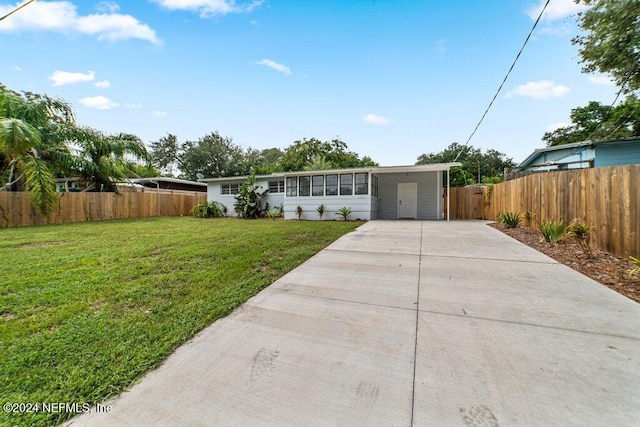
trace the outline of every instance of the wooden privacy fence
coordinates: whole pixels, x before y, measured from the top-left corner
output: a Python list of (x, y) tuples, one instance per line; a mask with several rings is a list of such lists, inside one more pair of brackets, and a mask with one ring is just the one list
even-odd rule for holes
[(142, 192), (100, 193), (59, 193), (59, 199), (50, 217), (44, 217), (36, 212), (31, 203), (29, 194), (25, 192), (0, 192), (0, 228), (23, 226), (118, 219), (163, 216), (176, 216), (189, 215), (191, 210), (199, 203), (207, 199), (206, 193), (199, 192), (163, 191), (159, 192), (153, 190)]
[(621, 256), (640, 256), (640, 165), (626, 165), (613, 167), (558, 171), (535, 174), (494, 185), (492, 189), (468, 187), (462, 188), (451, 188), (451, 219), (486, 219), (495, 220), (499, 212), (533, 213), (537, 221), (555, 220), (569, 222), (575, 219), (581, 220), (594, 227), (591, 239), (591, 245)]

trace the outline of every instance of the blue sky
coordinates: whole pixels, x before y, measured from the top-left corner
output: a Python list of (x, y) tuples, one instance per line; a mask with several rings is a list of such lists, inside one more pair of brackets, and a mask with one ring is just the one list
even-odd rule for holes
[[(414, 164), (419, 154), (440, 151), (453, 142), (466, 142), (520, 48), (544, 2), (540, 0), (424, 0), (284, 0), (242, 1), (222, 0), (36, 1), (0, 23), (0, 81), (11, 89), (30, 91), (63, 98), (74, 106), (79, 123), (108, 133), (131, 132), (149, 143), (171, 132), (181, 141), (194, 140), (216, 130), (245, 148), (285, 147), (303, 137), (329, 140), (339, 136), (354, 151), (371, 157), (382, 165)], [(480, 129), (470, 142), (474, 147), (499, 150), (520, 163), (533, 149), (542, 147), (543, 133), (569, 121), (570, 110), (591, 100), (611, 104), (617, 90), (606, 76), (581, 74), (577, 50), (570, 41), (579, 32), (574, 15), (579, 9), (572, 0), (552, 0), (546, 14)], [(0, 1), (1, 15), (25, 2), (9, 3)]]

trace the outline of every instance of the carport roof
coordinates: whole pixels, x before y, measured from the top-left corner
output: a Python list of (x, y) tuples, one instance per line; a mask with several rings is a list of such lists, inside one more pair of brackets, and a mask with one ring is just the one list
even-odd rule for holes
[[(336, 169), (309, 171), (302, 171), (280, 172), (267, 175), (259, 175), (255, 177), (259, 179), (280, 178), (288, 176), (292, 176), (309, 175), (333, 173), (337, 174), (344, 173), (353, 173), (370, 172), (378, 174), (393, 173), (425, 172), (440, 171), (448, 171), (452, 167), (463, 165), (458, 162), (452, 162), (450, 163), (441, 163), (421, 165), (397, 166), (384, 166), (340, 169)], [(236, 176), (232, 177), (205, 178), (198, 180), (201, 182), (225, 182), (240, 181), (246, 179), (246, 176)]]

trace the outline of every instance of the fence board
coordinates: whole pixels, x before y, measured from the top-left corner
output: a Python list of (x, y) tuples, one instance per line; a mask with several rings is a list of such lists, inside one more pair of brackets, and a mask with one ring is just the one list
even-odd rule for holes
[[(476, 219), (478, 209), (482, 212), (481, 218), (495, 220), (499, 212), (532, 212), (536, 220), (561, 220), (569, 222), (575, 219), (583, 220), (594, 228), (591, 245), (621, 256), (640, 256), (640, 165), (625, 165), (604, 168), (558, 171), (533, 174), (499, 184), (494, 185), (491, 191), (483, 189), (484, 197), (477, 198), (477, 187), (451, 188), (451, 219)], [(482, 202), (488, 198), (488, 205)]]
[(36, 212), (31, 203), (29, 194), (24, 192), (0, 192), (0, 228), (24, 226), (118, 219), (157, 216), (178, 216), (189, 215), (191, 210), (199, 203), (205, 201), (207, 197), (206, 193), (196, 192), (170, 191), (172, 192), (134, 192), (112, 193), (58, 193), (58, 200), (52, 213), (49, 217), (44, 217)]

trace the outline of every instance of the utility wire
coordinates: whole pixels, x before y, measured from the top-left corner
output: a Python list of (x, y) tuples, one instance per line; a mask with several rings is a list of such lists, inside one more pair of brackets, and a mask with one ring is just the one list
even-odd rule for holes
[(533, 26), (520, 50), (516, 56), (512, 64), (499, 87), (478, 123), (458, 154), (454, 160), (455, 163), (466, 148), (472, 138), (480, 126), (506, 82), (510, 74), (514, 68), (516, 64), (524, 49), (528, 43), (534, 31), (542, 17), (545, 11), (551, 0), (547, 0)]
[[(591, 141), (591, 139), (594, 135), (599, 129), (609, 118), (611, 114), (613, 107), (624, 90), (627, 83), (631, 76), (631, 73), (629, 73), (622, 85), (620, 89), (617, 93), (613, 101), (609, 106), (606, 113), (606, 117), (601, 120), (594, 129), (589, 136), (580, 142), (584, 142)], [(610, 133), (606, 137), (600, 140), (605, 141), (621, 128), (622, 124), (617, 127)], [(580, 147), (576, 147), (571, 151), (571, 155), (575, 155), (581, 151)]]
[[(629, 72), (625, 80), (621, 86), (615, 97), (613, 101), (610, 105), (607, 111), (606, 116), (603, 120), (601, 120), (591, 133), (585, 140), (589, 141), (600, 128), (604, 123), (610, 116), (614, 106), (623, 92), (627, 83), (630, 79), (634, 72)], [(604, 138), (604, 140), (608, 139), (612, 135), (622, 126), (618, 126), (618, 128), (614, 129), (611, 133)]]
[(1, 21), (15, 13), (29, 4), (35, 1), (36, 0), (30, 0), (25, 3), (1, 17), (0, 16), (0, 21)]

